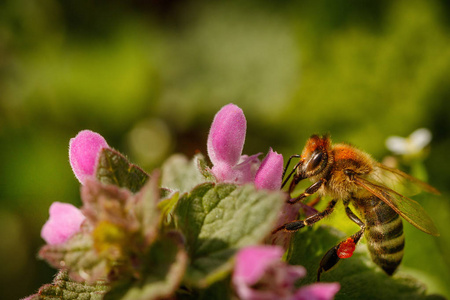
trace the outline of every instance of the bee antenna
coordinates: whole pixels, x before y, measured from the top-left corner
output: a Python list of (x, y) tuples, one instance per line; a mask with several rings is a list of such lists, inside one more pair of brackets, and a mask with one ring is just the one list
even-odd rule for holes
[[(300, 164), (300, 162), (296, 164), (292, 170), (288, 175), (282, 184), (281, 188), (283, 188), (285, 186), (289, 179), (296, 170)], [(301, 156), (297, 154), (290, 156), (283, 171), (282, 178), (284, 178), (287, 170), (292, 159), (293, 158), (298, 158)]]

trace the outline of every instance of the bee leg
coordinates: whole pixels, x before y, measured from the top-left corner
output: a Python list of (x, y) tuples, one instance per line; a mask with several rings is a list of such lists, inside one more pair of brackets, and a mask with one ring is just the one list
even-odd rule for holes
[(345, 209), (347, 216), (355, 223), (359, 226), (360, 226), (362, 232), (364, 232), (365, 227), (366, 227), (365, 223), (358, 218), (347, 205), (345, 208)]
[(349, 218), (360, 227), (360, 231), (351, 236), (351, 238), (355, 244), (357, 244), (361, 238), (365, 230), (366, 226), (366, 224), (357, 217), (347, 205), (346, 204), (345, 209), (346, 213)]
[[(323, 178), (314, 183), (309, 187), (301, 194), (297, 197), (293, 199), (288, 200), (288, 204), (289, 203), (293, 204), (313, 194), (319, 190), (326, 181), (327, 180)], [(294, 179), (292, 182), (296, 181), (295, 180), (295, 177)]]
[(361, 228), (358, 232), (353, 235), (332, 248), (324, 255), (319, 265), (319, 268), (317, 274), (317, 280), (319, 283), (320, 279), (321, 273), (329, 270), (333, 267), (342, 259), (351, 257), (356, 246), (363, 234), (365, 229), (365, 223), (360, 220), (351, 210), (347, 205), (345, 209), (347, 216)]
[(339, 248), (340, 244), (336, 246), (335, 246), (326, 252), (326, 254), (322, 257), (317, 274), (317, 282), (320, 282), (321, 273), (329, 270), (338, 263), (340, 259), (338, 255), (337, 254), (337, 249)]
[(272, 231), (272, 233), (275, 233), (282, 230), (286, 232), (293, 232), (297, 231), (303, 227), (312, 225), (332, 213), (333, 210), (337, 202), (337, 200), (332, 199), (334, 200), (330, 201), (327, 207), (324, 211), (320, 212), (317, 213), (305, 219), (306, 220), (301, 220), (289, 222), (283, 225)]

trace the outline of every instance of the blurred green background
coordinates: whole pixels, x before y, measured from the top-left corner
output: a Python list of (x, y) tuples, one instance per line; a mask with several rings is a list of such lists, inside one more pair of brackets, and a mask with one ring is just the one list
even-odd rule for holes
[[(198, 151), (205, 153), (207, 133), (214, 114), (225, 104), (232, 102), (244, 109), (248, 123), (245, 153), (266, 152), (271, 147), (285, 156), (300, 152), (308, 136), (314, 133), (331, 133), (333, 141), (348, 141), (372, 154), (378, 160), (389, 154), (384, 141), (391, 135), (407, 136), (417, 128), (426, 127), (434, 134), (425, 164), (429, 182), (443, 192), (441, 197), (423, 197), (419, 199), (435, 220), (442, 235), (435, 239), (407, 225), (405, 258), (401, 268), (427, 283), (430, 291), (450, 296), (450, 201), (450, 157), (450, 5), (448, 1), (354, 1), (335, 0), (313, 1), (222, 1), (140, 0), (123, 1), (35, 0), (5, 0), (0, 5), (0, 299), (15, 299), (34, 293), (42, 284), (50, 282), (55, 271), (35, 257), (43, 241), (40, 237), (40, 229), (47, 218), (49, 205), (56, 200), (80, 205), (79, 184), (71, 171), (67, 156), (69, 139), (83, 129), (90, 129), (103, 135), (111, 146), (129, 155), (130, 159), (148, 171), (159, 166), (172, 153), (181, 152), (191, 156)], [(407, 163), (402, 168), (409, 172)]]

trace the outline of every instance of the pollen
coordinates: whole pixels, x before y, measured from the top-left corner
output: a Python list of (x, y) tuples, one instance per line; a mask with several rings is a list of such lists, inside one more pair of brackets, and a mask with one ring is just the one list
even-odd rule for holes
[(338, 257), (342, 259), (348, 258), (352, 256), (354, 251), (355, 251), (356, 246), (354, 240), (350, 237), (345, 241), (340, 244), (338, 249), (337, 252)]

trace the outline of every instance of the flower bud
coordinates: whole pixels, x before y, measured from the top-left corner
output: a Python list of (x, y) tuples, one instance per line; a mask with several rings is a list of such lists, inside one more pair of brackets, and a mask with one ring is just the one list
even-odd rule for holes
[(95, 175), (99, 154), (103, 148), (109, 148), (109, 147), (106, 141), (100, 134), (87, 130), (83, 130), (77, 134), (77, 136), (71, 139), (69, 145), (69, 160), (73, 171), (76, 177), (81, 182), (79, 183), (84, 184), (87, 178)]
[(233, 166), (237, 164), (240, 158), (244, 144), (246, 132), (246, 120), (242, 110), (237, 106), (233, 104), (228, 104), (223, 107), (215, 116), (212, 124), (210, 130), (207, 142), (207, 151), (213, 165), (224, 163)]
[(283, 164), (283, 159), (282, 155), (277, 153), (270, 149), (269, 152), (262, 162), (256, 174), (255, 181), (255, 185), (258, 189), (279, 190), (281, 187), (282, 182)]
[(49, 218), (42, 228), (41, 233), (41, 237), (49, 244), (59, 244), (63, 243), (80, 230), (80, 226), (85, 219), (85, 217), (80, 210), (71, 204), (58, 202), (54, 202), (50, 207), (49, 212)]

